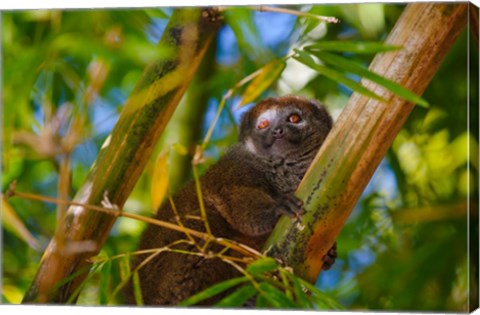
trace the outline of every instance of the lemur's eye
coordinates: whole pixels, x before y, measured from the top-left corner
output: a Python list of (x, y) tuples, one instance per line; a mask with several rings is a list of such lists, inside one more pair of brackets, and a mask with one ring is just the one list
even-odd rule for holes
[(296, 114), (293, 114), (288, 117), (288, 122), (295, 124), (300, 122), (301, 120), (300, 116)]
[(268, 127), (269, 125), (269, 121), (266, 119), (264, 119), (260, 121), (257, 126), (258, 129), (264, 129)]

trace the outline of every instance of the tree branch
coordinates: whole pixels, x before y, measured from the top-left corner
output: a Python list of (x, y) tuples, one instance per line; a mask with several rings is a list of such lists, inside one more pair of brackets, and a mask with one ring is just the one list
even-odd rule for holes
[[(111, 134), (105, 142), (84, 184), (73, 200), (80, 204), (100, 205), (106, 193), (110, 202), (118, 208), (122, 208), (150, 156), (155, 145), (192, 78), (206, 50), (220, 25), (220, 17), (216, 9), (177, 9), (173, 14), (159, 44), (167, 48), (170, 53), (166, 56), (159, 56), (159, 60), (147, 68), (124, 107), (118, 121)], [(89, 258), (97, 254), (104, 243), (117, 216), (89, 211), (78, 205), (70, 206), (42, 258), (36, 276), (22, 302), (44, 303), (49, 302), (65, 302), (85, 278), (86, 273), (73, 277), (78, 271), (87, 269), (90, 265)], [(64, 250), (85, 241), (95, 245), (94, 249), (90, 249), (68, 251)]]
[[(389, 102), (382, 103), (357, 93), (353, 94), (297, 190), (297, 196), (304, 200), (306, 212), (299, 223), (294, 223), (288, 218), (281, 219), (265, 246), (268, 255), (281, 259), (288, 265), (294, 268), (296, 273), (312, 282), (316, 280), (322, 266), (322, 258), (332, 246), (344, 224), (368, 182), (415, 105), (370, 82), (364, 81), (364, 85)], [(408, 5), (385, 42), (389, 45), (402, 46), (401, 50), (377, 55), (370, 65), (370, 70), (394, 81), (420, 95), (423, 93), (447, 53), (466, 23), (467, 3), (417, 3)]]

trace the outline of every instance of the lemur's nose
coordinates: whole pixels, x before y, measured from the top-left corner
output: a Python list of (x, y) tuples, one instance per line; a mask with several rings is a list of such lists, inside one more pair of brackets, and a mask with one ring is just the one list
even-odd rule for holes
[(284, 135), (284, 128), (282, 127), (276, 127), (272, 132), (274, 137), (278, 139), (283, 137)]

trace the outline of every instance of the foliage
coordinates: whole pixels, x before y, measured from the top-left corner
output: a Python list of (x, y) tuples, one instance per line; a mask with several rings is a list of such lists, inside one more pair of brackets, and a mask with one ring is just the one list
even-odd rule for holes
[[(125, 211), (149, 215), (153, 205), (165, 198), (150, 193), (152, 187), (159, 187), (168, 196), (194, 176), (191, 163), (197, 143), (205, 150), (198, 172), (202, 173), (235, 141), (237, 133), (235, 126), (244, 110), (259, 98), (279, 94), (295, 94), (320, 99), (336, 117), (353, 90), (362, 92), (359, 77), (363, 76), (419, 104), (430, 104), (429, 108), (417, 107), (407, 121), (338, 239), (339, 258), (332, 270), (322, 273), (315, 288), (268, 258), (256, 261), (244, 269), (244, 276), (205, 291), (203, 297), (237, 286), (221, 305), (240, 305), (255, 295), (257, 306), (307, 308), (341, 308), (330, 299), (338, 301), (345, 309), (442, 310), (464, 311), (468, 296), (468, 275), (466, 200), (470, 191), (478, 188), (474, 176), (479, 170), (471, 151), (478, 150), (478, 137), (467, 130), (467, 106), (466, 45), (468, 33), (464, 33), (421, 99), (365, 70), (375, 53), (399, 48), (381, 44), (403, 9), (403, 5), (381, 4), (303, 6), (294, 8), (317, 15), (339, 17), (341, 24), (329, 24), (317, 19), (272, 12), (260, 12), (246, 8), (225, 11), (226, 23), (196, 80), (190, 87), (125, 207)], [(17, 190), (42, 195), (70, 198), (81, 185), (102, 144), (112, 128), (125, 101), (146, 65), (164, 52), (154, 48), (170, 15), (170, 10), (146, 10), (30, 11), (6, 12), (2, 14), (4, 117), (3, 129), (2, 192), (6, 191), (12, 181), (17, 180)], [(18, 218), (4, 223), (2, 300), (7, 303), (19, 303), (34, 274), (44, 248), (55, 230), (60, 206), (19, 198), (2, 199), (2, 209)], [(144, 223), (120, 217), (79, 294), (79, 304), (91, 305), (120, 304), (123, 300), (118, 292), (130, 276), (128, 253), (134, 250)], [(168, 164), (169, 180), (158, 170)], [(173, 172), (177, 167), (185, 170), (185, 177)], [(194, 305), (202, 295), (183, 302)], [(185, 116), (197, 109), (191, 121)], [(305, 295), (304, 286), (311, 294)]]
[(246, 303), (250, 303), (259, 308), (310, 309), (342, 309), (342, 307), (308, 282), (296, 276), (290, 271), (281, 267), (273, 258), (265, 257), (254, 261), (243, 270), (244, 276), (228, 280), (217, 284), (183, 301), (179, 306), (186, 306), (193, 305), (197, 303), (221, 293), (233, 287), (237, 287), (235, 291), (231, 293), (214, 305), (218, 307), (237, 307), (242, 306)]

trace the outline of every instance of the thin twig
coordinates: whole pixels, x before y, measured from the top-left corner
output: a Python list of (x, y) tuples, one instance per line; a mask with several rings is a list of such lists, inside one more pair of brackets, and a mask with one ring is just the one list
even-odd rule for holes
[(113, 256), (107, 257), (101, 257), (97, 256), (89, 258), (89, 262), (96, 263), (100, 263), (105, 262), (111, 260), (115, 260), (127, 257), (128, 256), (134, 256), (155, 253), (159, 251), (165, 251), (172, 246), (184, 243), (192, 245), (189, 241), (182, 239), (181, 239), (160, 248), (155, 248), (140, 250), (135, 251), (122, 254), (118, 254)]
[[(185, 228), (178, 213), (177, 209), (172, 197), (170, 195), (169, 197), (169, 201), (171, 205), (171, 207), (174, 213), (177, 224), (183, 228)], [(200, 250), (200, 246), (199, 245), (191, 235), (186, 231), (185, 234), (190, 241)]]
[(208, 234), (184, 227), (179, 226), (175, 224), (160, 220), (131, 213), (127, 212), (109, 209), (100, 206), (84, 204), (66, 200), (60, 200), (55, 198), (44, 196), (40, 196), (33, 194), (20, 192), (13, 190), (15, 185), (11, 185), (5, 196), (11, 197), (15, 196), (26, 199), (34, 200), (59, 204), (65, 204), (82, 207), (88, 210), (92, 210), (112, 215), (117, 217), (119, 216), (142, 221), (151, 224), (159, 226), (176, 231), (184, 233), (188, 233), (191, 235), (204, 240), (208, 242), (212, 241), (224, 246), (229, 246), (234, 250), (246, 256), (254, 257), (254, 258), (263, 256), (257, 251), (247, 246), (228, 239), (218, 238)]
[(288, 14), (297, 16), (317, 19), (328, 23), (340, 23), (340, 20), (338, 18), (331, 16), (323, 16), (301, 11), (288, 9), (279, 7), (261, 6), (249, 6), (250, 9), (262, 12), (271, 12)]
[[(331, 16), (323, 16), (301, 11), (289, 9), (279, 7), (265, 6), (262, 5), (258, 6), (246, 6), (245, 8), (256, 11), (263, 12), (270, 12), (288, 14), (301, 17), (312, 18), (323, 21), (329, 23), (340, 23), (340, 20), (338, 18)], [(219, 7), (219, 12), (223, 12), (236, 7)]]
[(213, 120), (209, 127), (209, 128), (201, 146), (200, 147), (200, 151), (198, 155), (201, 157), (213, 133), (213, 130), (220, 116), (220, 115), (224, 108), (227, 100), (232, 97), (235, 91), (236, 90), (241, 87), (255, 78), (261, 73), (261, 69), (258, 69), (244, 78), (238, 82), (224, 94), (219, 104), (217, 111)]
[(203, 223), (208, 236), (210, 237), (205, 240), (205, 244), (203, 246), (203, 250), (205, 250), (211, 238), (212, 234), (208, 220), (206, 211), (204, 203), (203, 196), (201, 188), (201, 185), (197, 168), (197, 165), (193, 164), (192, 166), (195, 184), (200, 211)]

